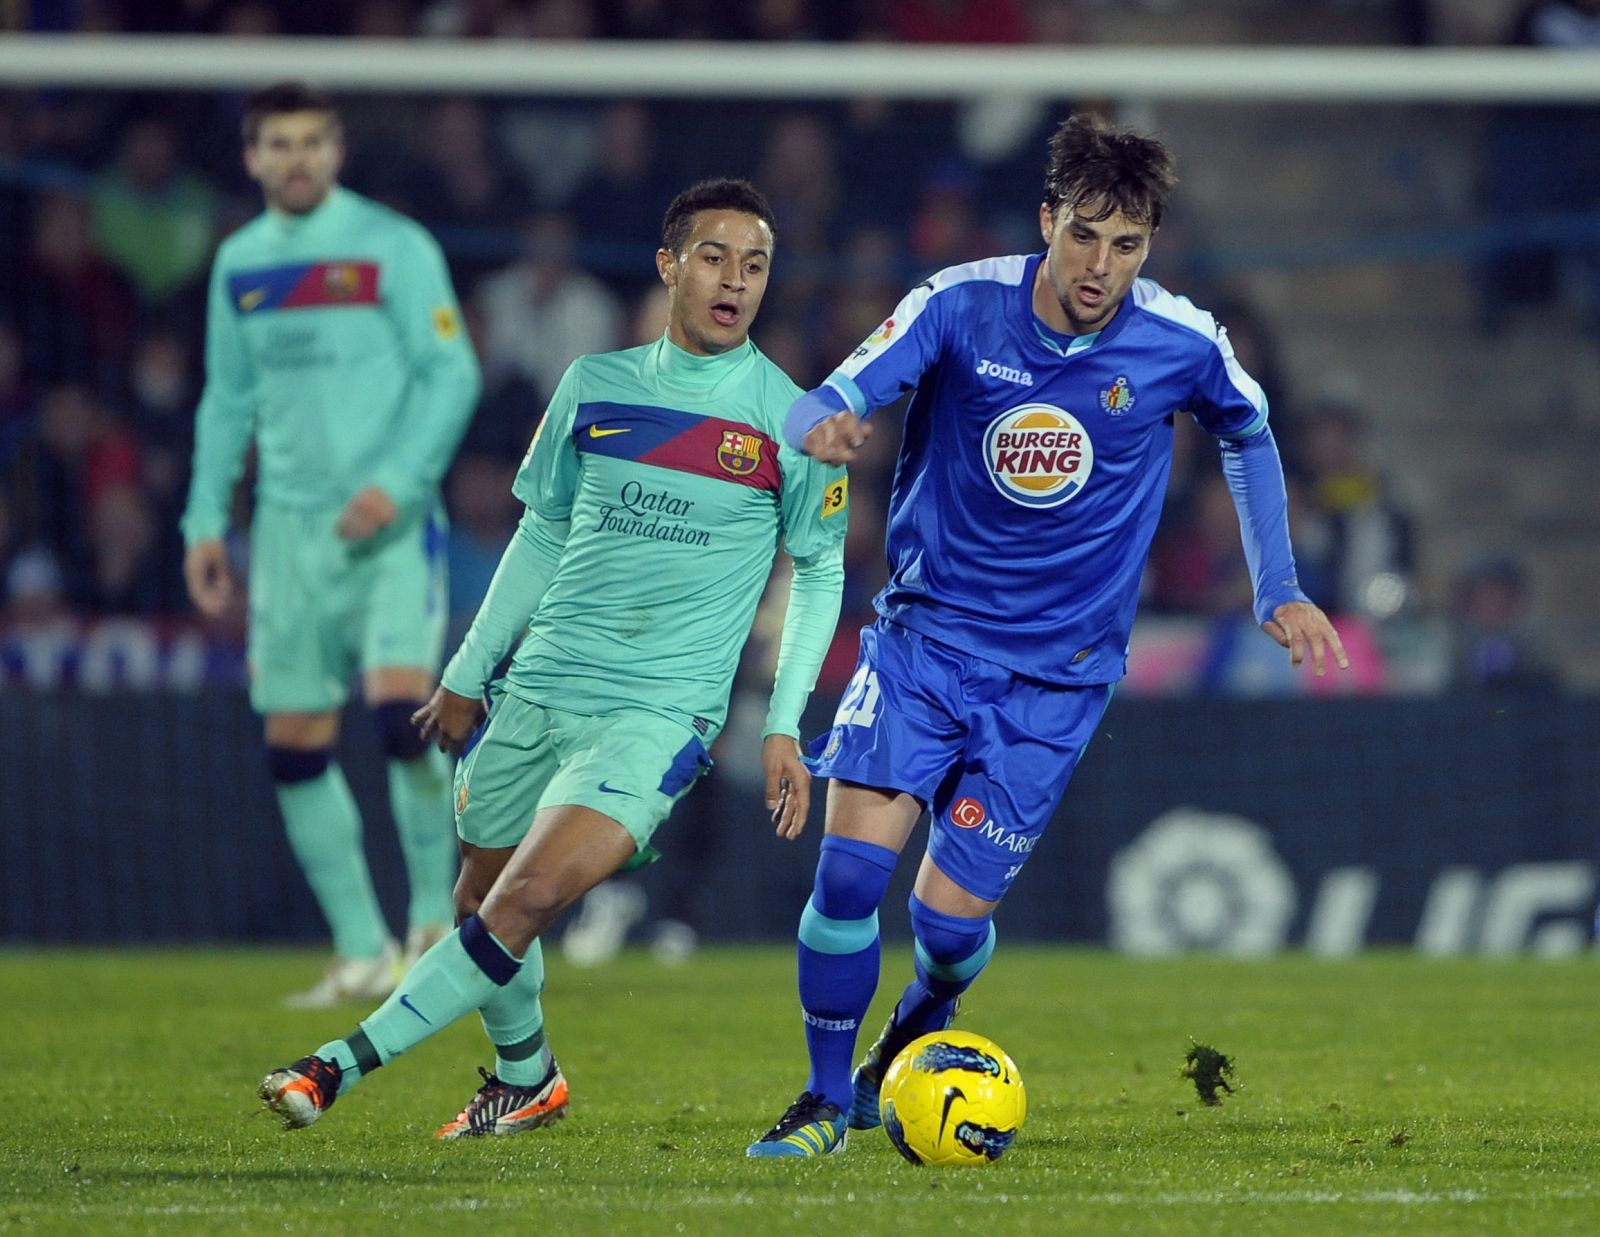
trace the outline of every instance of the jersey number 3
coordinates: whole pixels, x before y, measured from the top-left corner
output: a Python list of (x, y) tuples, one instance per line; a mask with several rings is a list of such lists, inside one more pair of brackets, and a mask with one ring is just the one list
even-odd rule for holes
[(849, 683), (841, 699), (834, 721), (835, 726), (851, 725), (870, 726), (875, 722), (880, 695), (877, 672), (868, 665), (859, 667)]

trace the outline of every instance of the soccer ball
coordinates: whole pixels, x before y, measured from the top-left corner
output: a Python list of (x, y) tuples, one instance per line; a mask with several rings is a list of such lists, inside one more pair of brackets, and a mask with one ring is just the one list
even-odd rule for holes
[(995, 1161), (1010, 1147), (1026, 1115), (1026, 1093), (1016, 1065), (1000, 1047), (986, 1037), (962, 1030), (943, 1030), (915, 1039), (894, 1059), (884, 1077), (880, 1093), (880, 1114), (883, 1127), (897, 1150), (912, 1163), (940, 1165), (979, 1165)]

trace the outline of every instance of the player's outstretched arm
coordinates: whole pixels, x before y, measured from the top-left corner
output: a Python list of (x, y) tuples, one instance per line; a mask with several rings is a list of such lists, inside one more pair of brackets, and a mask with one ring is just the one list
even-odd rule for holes
[(865, 419), (844, 403), (842, 395), (831, 387), (823, 386), (804, 393), (790, 407), (785, 418), (783, 433), (785, 441), (794, 448), (827, 465), (843, 465), (854, 459), (857, 450), (871, 434), (872, 428)]
[(1289, 648), (1291, 664), (1296, 667), (1302, 664), (1309, 649), (1314, 671), (1320, 677), (1326, 673), (1327, 656), (1330, 651), (1339, 669), (1349, 669), (1349, 659), (1338, 633), (1324, 612), (1312, 602), (1291, 601), (1277, 606), (1272, 617), (1260, 626), (1283, 647)]
[(414, 713), (411, 720), (417, 727), (423, 740), (434, 740), (441, 751), (458, 755), (483, 720), (486, 710), (481, 699), (462, 696), (440, 685), (435, 691), (429, 701)]
[(803, 832), (808, 818), (811, 781), (811, 774), (802, 761), (797, 740), (788, 735), (770, 734), (763, 742), (762, 761), (765, 778), (766, 805), (770, 812), (777, 836), (786, 840), (795, 840)]
[(871, 435), (873, 427), (849, 409), (835, 414), (813, 427), (802, 440), (805, 453), (824, 463), (832, 465), (844, 465), (854, 460), (859, 449)]

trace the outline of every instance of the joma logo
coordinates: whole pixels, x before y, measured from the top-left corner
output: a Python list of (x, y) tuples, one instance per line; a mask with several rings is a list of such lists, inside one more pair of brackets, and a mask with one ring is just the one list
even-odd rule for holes
[(1033, 385), (1032, 373), (1007, 366), (1002, 365), (985, 358), (979, 361), (975, 371), (979, 377), (992, 376), (1008, 382), (1026, 386)]

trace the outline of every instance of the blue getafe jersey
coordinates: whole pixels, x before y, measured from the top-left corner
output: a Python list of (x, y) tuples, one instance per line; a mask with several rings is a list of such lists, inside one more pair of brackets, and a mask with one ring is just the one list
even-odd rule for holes
[[(1057, 336), (1032, 313), (1031, 291), (1041, 255), (999, 257), (947, 269), (916, 287), (826, 383), (859, 414), (887, 405), (913, 388), (891, 499), (887, 540), (891, 577), (875, 604), (884, 617), (942, 642), (1047, 682), (1080, 685), (1112, 682), (1123, 676), (1140, 581), (1169, 480), (1174, 414), (1187, 412), (1219, 439), (1243, 440), (1266, 432), (1267, 406), (1261, 387), (1238, 365), (1225, 335), (1210, 315), (1148, 280), (1139, 279), (1109, 325), (1093, 336)], [(1291, 573), (1282, 598), (1299, 597)]]

